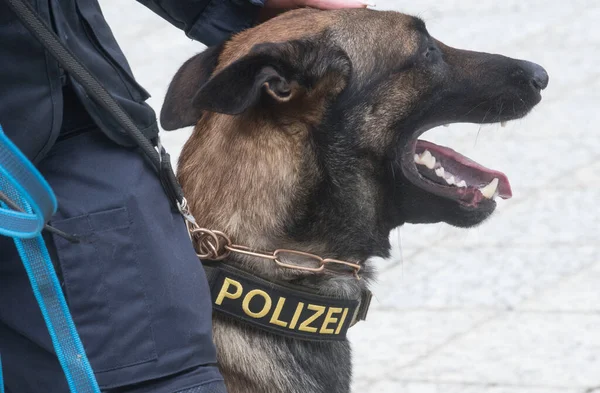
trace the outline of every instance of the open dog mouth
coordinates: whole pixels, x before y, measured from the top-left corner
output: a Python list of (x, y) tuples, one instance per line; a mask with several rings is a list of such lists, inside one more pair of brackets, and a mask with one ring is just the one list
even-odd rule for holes
[(464, 205), (475, 208), (481, 205), (495, 205), (494, 200), (499, 197), (503, 199), (508, 199), (512, 197), (511, 187), (507, 176), (498, 170), (490, 169), (478, 163), (448, 147), (438, 145), (431, 142), (415, 138), (403, 155), (403, 171), (412, 183), (425, 190), (436, 195), (456, 200)]

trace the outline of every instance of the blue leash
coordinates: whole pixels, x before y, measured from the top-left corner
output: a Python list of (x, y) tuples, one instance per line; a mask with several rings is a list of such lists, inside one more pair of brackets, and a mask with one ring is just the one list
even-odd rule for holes
[[(0, 200), (0, 235), (8, 236), (13, 238), (29, 278), (35, 296), (41, 310), (56, 353), (72, 393), (101, 393), (69, 311), (41, 232), (45, 224), (57, 209), (57, 201), (49, 185), (33, 165), (23, 154), (5, 135), (0, 126), (0, 191), (19, 207), (22, 211), (11, 209)], [(1, 368), (0, 370), (0, 393), (4, 393)]]
[(2, 367), (1, 356), (0, 358), (0, 393), (5, 393), (4, 391), (3, 376), (2, 371)]

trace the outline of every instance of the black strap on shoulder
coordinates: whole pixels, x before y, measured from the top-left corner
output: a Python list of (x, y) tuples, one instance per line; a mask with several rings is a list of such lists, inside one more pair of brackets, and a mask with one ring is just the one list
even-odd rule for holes
[(365, 320), (371, 300), (371, 291), (364, 290), (361, 297), (356, 299), (342, 299), (323, 296), (308, 292), (304, 287), (276, 284), (229, 265), (220, 263), (212, 265), (204, 264), (211, 291), (212, 306), (214, 310), (223, 314), (271, 333), (303, 340), (316, 341), (341, 341), (346, 339), (347, 330), (359, 321)]
[(114, 119), (129, 135), (138, 146), (156, 171), (164, 189), (176, 209), (183, 203), (183, 193), (172, 169), (169, 156), (161, 145), (157, 143), (153, 144), (137, 127), (131, 118), (127, 113), (95, 77), (74, 55), (60, 40), (47, 24), (39, 16), (27, 0), (5, 0), (10, 7), (28, 30), (37, 38), (44, 47), (59, 63), (85, 90), (88, 95), (99, 105), (112, 115)]

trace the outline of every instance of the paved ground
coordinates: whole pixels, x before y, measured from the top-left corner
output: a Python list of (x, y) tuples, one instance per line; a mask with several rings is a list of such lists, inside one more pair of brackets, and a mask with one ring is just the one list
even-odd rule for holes
[[(495, 218), (477, 229), (461, 230), (442, 225), (428, 226), (407, 226), (391, 236), (396, 244), (392, 260), (378, 261), (381, 272), (369, 321), (353, 329), (351, 336), (355, 350), (355, 391), (379, 393), (579, 393), (600, 391), (600, 159), (600, 133), (598, 126), (600, 103), (600, 3), (596, 0), (573, 0), (563, 2), (507, 0), (379, 1), (378, 8), (403, 10), (424, 17), (432, 34), (452, 46), (495, 52), (536, 61), (546, 67), (552, 79), (541, 105), (527, 119), (509, 124), (507, 128), (458, 125), (429, 132), (426, 138), (447, 144), (485, 164), (505, 171), (511, 179), (515, 197), (500, 205)], [(150, 104), (159, 109), (168, 81), (181, 63), (203, 48), (131, 0), (101, 0), (105, 13), (130, 60), (138, 79), (154, 94)], [(173, 153), (177, 153), (190, 130), (164, 134), (164, 141)]]

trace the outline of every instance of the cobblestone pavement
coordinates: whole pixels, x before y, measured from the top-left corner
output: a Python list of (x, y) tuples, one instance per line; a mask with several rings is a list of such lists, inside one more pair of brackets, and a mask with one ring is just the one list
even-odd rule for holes
[[(598, 128), (600, 97), (600, 3), (596, 0), (549, 1), (533, 0), (379, 1), (377, 9), (394, 9), (423, 16), (432, 35), (452, 46), (503, 54), (535, 61), (546, 67), (551, 79), (541, 104), (527, 119), (509, 123), (507, 127), (460, 125), (430, 131), (425, 138), (448, 145), (486, 165), (503, 170), (510, 177), (515, 197), (500, 204), (496, 216), (476, 229), (463, 230), (444, 225), (406, 226), (391, 235), (394, 245), (392, 259), (377, 261), (380, 272), (370, 319), (351, 330), (355, 362), (354, 392), (456, 393), (578, 393), (600, 391), (600, 207), (600, 132)], [(169, 80), (181, 63), (204, 48), (133, 1), (101, 0), (102, 7), (131, 63), (138, 80), (154, 95), (150, 102), (158, 111)], [(163, 140), (175, 157), (190, 130), (163, 134)]]

